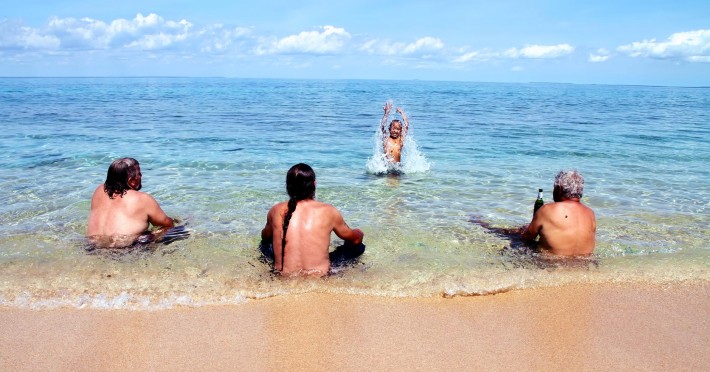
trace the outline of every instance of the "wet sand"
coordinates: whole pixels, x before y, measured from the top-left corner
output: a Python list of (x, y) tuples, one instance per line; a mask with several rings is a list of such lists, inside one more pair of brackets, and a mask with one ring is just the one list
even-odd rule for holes
[(638, 284), (570, 286), (557, 288), (518, 290), (494, 295), (462, 298), (402, 299), (326, 294), (293, 295), (252, 301), (238, 305), (144, 311), (76, 309), (35, 310), (0, 308), (0, 370), (353, 370), (637, 370), (710, 370), (710, 283), (688, 283), (662, 286), (646, 286)]

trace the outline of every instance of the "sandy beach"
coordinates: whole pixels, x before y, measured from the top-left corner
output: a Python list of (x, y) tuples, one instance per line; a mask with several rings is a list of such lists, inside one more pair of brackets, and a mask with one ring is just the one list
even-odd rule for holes
[(0, 369), (5, 370), (409, 370), (620, 370), (709, 370), (710, 360), (707, 350), (710, 346), (710, 286), (707, 282), (648, 287), (640, 284), (571, 286), (556, 288), (520, 290), (486, 296), (455, 298), (403, 299), (323, 294), (292, 295), (251, 301), (242, 305), (214, 306), (147, 311), (77, 309), (32, 310), (7, 308), (0, 309)]

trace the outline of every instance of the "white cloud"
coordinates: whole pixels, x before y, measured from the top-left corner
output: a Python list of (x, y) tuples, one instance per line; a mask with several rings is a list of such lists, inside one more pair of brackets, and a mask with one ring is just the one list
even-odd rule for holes
[(497, 59), (502, 57), (500, 53), (496, 52), (492, 52), (488, 50), (483, 50), (477, 51), (468, 52), (452, 60), (457, 63), (463, 63), (471, 61), (485, 61), (493, 59)]
[(601, 48), (596, 51), (596, 53), (590, 53), (589, 55), (588, 62), (597, 63), (605, 62), (606, 61), (610, 58), (610, 54), (608, 50)]
[(302, 32), (296, 35), (291, 35), (270, 43), (260, 48), (259, 54), (297, 54), (301, 53), (308, 54), (328, 54), (340, 52), (344, 45), (351, 37), (349, 33), (343, 29), (332, 26), (324, 26), (319, 30)]
[(503, 54), (511, 58), (549, 59), (556, 58), (570, 54), (574, 51), (574, 47), (568, 44), (560, 44), (556, 45), (529, 45), (519, 49), (514, 48), (506, 50)]
[(9, 48), (14, 47), (22, 49), (47, 50), (90, 50), (129, 47), (150, 50), (164, 48), (188, 39), (193, 24), (185, 20), (176, 21), (166, 20), (155, 14), (144, 16), (139, 13), (132, 20), (122, 19), (117, 19), (108, 23), (90, 18), (65, 18), (51, 17), (46, 26), (41, 28), (21, 27), (7, 27), (7, 22), (3, 21), (0, 27), (0, 48)]
[(456, 57), (453, 61), (457, 63), (465, 63), (471, 61), (485, 61), (497, 59), (519, 59), (523, 58), (530, 59), (552, 59), (561, 57), (573, 53), (575, 48), (568, 44), (559, 44), (557, 45), (528, 45), (522, 48), (511, 48), (501, 51), (493, 51), (486, 49), (468, 52)]
[(588, 59), (588, 62), (597, 63), (605, 62), (606, 61), (611, 57), (608, 56), (591, 54), (590, 52)]
[(440, 39), (431, 37), (425, 37), (417, 40), (413, 43), (407, 44), (401, 53), (408, 55), (423, 54), (435, 52), (444, 48), (444, 44)]
[[(30, 59), (37, 59), (44, 55), (55, 55), (62, 54), (68, 56), (78, 53), (103, 51), (110, 52), (112, 56), (117, 56), (113, 52), (129, 51), (133, 52), (166, 51), (180, 52), (181, 58), (189, 58), (203, 54), (221, 54), (244, 55), (253, 54), (259, 42), (264, 39), (254, 35), (250, 28), (242, 27), (228, 27), (221, 24), (212, 24), (197, 28), (187, 20), (167, 20), (156, 14), (143, 15), (139, 13), (132, 19), (115, 19), (107, 22), (90, 18), (50, 18), (47, 23), (40, 27), (28, 27), (16, 22), (0, 20), (0, 51), (5, 59), (24, 56)], [(157, 58), (156, 55), (142, 54), (146, 58)]]
[(389, 56), (419, 56), (423, 57), (438, 53), (444, 49), (444, 44), (440, 39), (432, 37), (424, 37), (418, 39), (411, 43), (394, 42), (394, 43), (384, 40), (375, 39), (367, 41), (360, 46), (359, 50), (369, 54)]
[(57, 50), (60, 46), (60, 40), (53, 35), (46, 35), (33, 28), (25, 27), (7, 20), (2, 20), (0, 23), (0, 49), (37, 50), (35, 49)]
[(458, 63), (464, 63), (477, 59), (478, 55), (478, 52), (468, 52), (454, 59), (453, 62)]
[(113, 47), (122, 47), (137, 48), (150, 50), (168, 47), (176, 42), (183, 41), (188, 37), (192, 24), (186, 20), (176, 21), (165, 20), (161, 17), (152, 13), (146, 16), (139, 13), (132, 20), (122, 19), (116, 19), (109, 23), (89, 18), (83, 18), (78, 20), (74, 18), (55, 18), (50, 19), (46, 32), (55, 35), (61, 40), (62, 48), (73, 49), (105, 49)]
[(710, 56), (689, 56), (691, 57), (687, 57), (686, 59), (691, 62), (710, 62)]
[(663, 59), (680, 59), (692, 62), (710, 62), (710, 29), (703, 29), (693, 31), (674, 33), (665, 41), (657, 41), (654, 39), (646, 40), (625, 45), (619, 46), (617, 50), (632, 57), (643, 57)]
[(252, 31), (251, 29), (245, 27), (227, 28), (220, 24), (216, 24), (208, 26), (197, 32), (199, 39), (203, 40), (200, 50), (201, 52), (210, 53), (218, 53), (228, 51), (232, 46), (242, 47), (249, 41)]

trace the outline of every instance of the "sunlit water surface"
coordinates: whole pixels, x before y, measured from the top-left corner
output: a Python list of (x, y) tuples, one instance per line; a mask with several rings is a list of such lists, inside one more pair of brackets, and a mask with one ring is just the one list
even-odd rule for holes
[[(242, 302), (250, 299), (317, 291), (397, 297), (479, 295), (510, 290), (578, 283), (622, 282), (662, 283), (709, 279), (710, 141), (710, 89), (698, 88), (532, 84), (495, 84), (407, 81), (181, 79), (177, 78), (81, 79), (0, 79), (0, 264), (0, 305), (40, 308), (62, 306), (110, 308), (149, 308)], [(364, 229), (367, 251), (357, 263), (321, 280), (275, 279), (258, 253), (259, 234), (270, 206), (285, 199), (285, 171), (296, 162), (308, 162), (317, 171), (317, 198), (339, 207), (350, 226)], [(189, 239), (122, 252), (86, 252), (84, 236), (92, 191), (103, 181), (110, 161), (123, 155), (139, 159), (143, 175), (143, 190), (153, 195), (170, 216), (179, 218), (192, 231)], [(545, 261), (522, 253), (520, 242), (470, 222), (477, 218), (502, 228), (513, 228), (528, 222), (539, 186), (550, 202), (553, 176), (562, 168), (577, 168), (586, 178), (584, 202), (595, 210), (598, 221), (596, 258), (571, 264)], [(383, 174), (379, 157), (378, 125), (387, 99), (407, 111), (411, 125), (400, 175)]]

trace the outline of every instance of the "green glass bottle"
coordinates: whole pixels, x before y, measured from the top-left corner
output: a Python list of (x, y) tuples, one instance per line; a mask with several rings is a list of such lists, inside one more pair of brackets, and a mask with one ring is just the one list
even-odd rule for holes
[(540, 188), (538, 191), (538, 195), (536, 200), (534, 204), (534, 213), (537, 212), (538, 209), (543, 206), (544, 203), (543, 198), (543, 189)]

